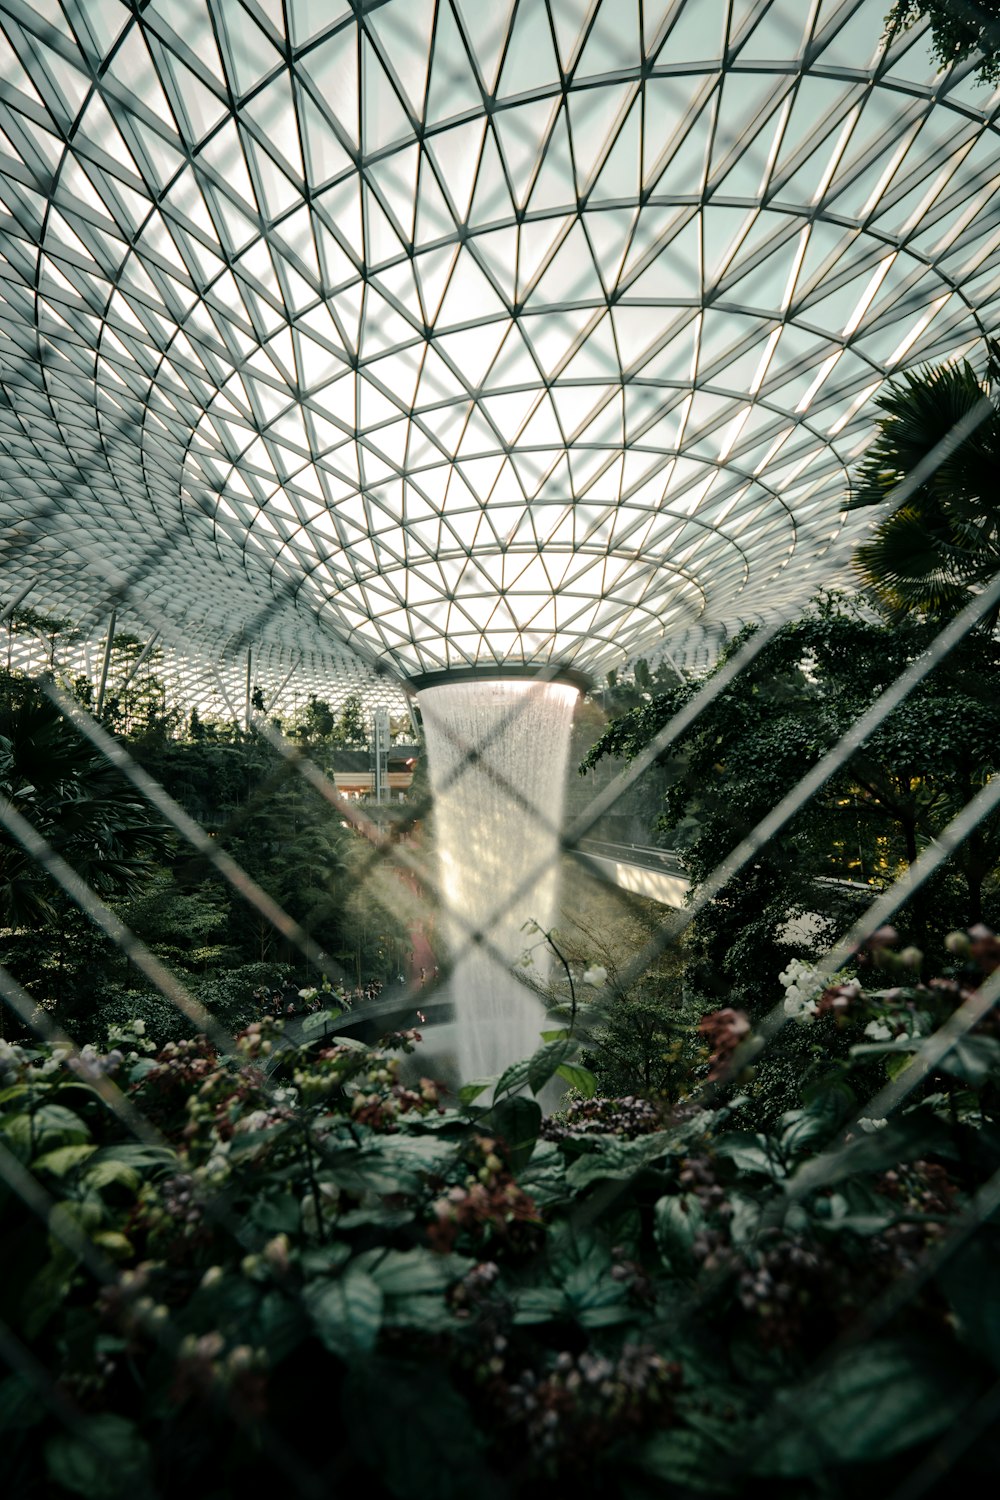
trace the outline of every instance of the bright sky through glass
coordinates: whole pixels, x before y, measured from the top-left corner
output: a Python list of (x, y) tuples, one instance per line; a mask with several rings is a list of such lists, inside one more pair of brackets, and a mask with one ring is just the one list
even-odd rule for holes
[(77, 614), (107, 597), (109, 571), (142, 580), (127, 598), (135, 621), (171, 618), (199, 648), (221, 651), (278, 592), (260, 647), (290, 661), (323, 640), (330, 662), (362, 674), (378, 659), (405, 675), (476, 663), (561, 661), (592, 671), (802, 599), (838, 576), (851, 540), (838, 509), (850, 467), (871, 430), (871, 398), (893, 369), (970, 350), (995, 325), (1000, 286), (997, 100), (965, 67), (938, 76), (920, 29), (882, 46), (883, 0), (406, 0), (351, 6), (344, 0), (151, 0), (137, 16), (117, 0), (0, 2), (0, 444), (0, 495), (12, 582), (40, 580), (32, 602)]

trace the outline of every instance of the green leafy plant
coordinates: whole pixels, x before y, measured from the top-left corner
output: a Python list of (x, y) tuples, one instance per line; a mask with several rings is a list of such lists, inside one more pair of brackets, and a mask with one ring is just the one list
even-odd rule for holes
[[(344, 1039), (288, 1046), (280, 1022), (253, 1023), (227, 1058), (196, 1036), (147, 1052), (142, 1028), (118, 1028), (111, 1051), (0, 1043), (0, 1317), (36, 1358), (0, 1384), (6, 1467), (26, 1492), (91, 1496), (224, 1492), (239, 1484), (287, 1484), (287, 1457), (322, 1484), (334, 1457), (339, 1481), (400, 1499), (433, 1486), (445, 1495), (543, 1496), (564, 1485), (578, 1494), (660, 1495), (665, 1482), (699, 1494), (759, 1495), (762, 1484), (803, 1500), (894, 1488), (995, 1381), (1000, 1356), (995, 1233), (980, 1196), (1000, 1165), (1000, 1043), (991, 1011), (914, 1078), (886, 1122), (866, 1116), (859, 1082), (903, 1080), (931, 1036), (1000, 967), (1000, 941), (985, 928), (949, 937), (950, 968), (925, 983), (911, 955), (884, 932), (859, 957), (859, 980), (797, 974), (792, 1033), (834, 1024), (847, 1041), (839, 1063), (810, 1077), (800, 1099), (765, 1129), (744, 1127), (731, 1073), (748, 1054), (750, 1023), (731, 1007), (703, 1020), (708, 1086), (672, 1108), (631, 1100), (578, 1099), (544, 1123), (535, 1096), (581, 1045), (566, 1029), (543, 1040), (534, 1057), (454, 1101), (411, 1069), (420, 1036), (405, 1032), (372, 1049)], [(948, 1478), (964, 1485), (988, 1457), (989, 1436), (973, 1437)], [(64, 1403), (53, 1408), (30, 1374), (40, 1366), (57, 1381)], [(38, 1186), (25, 1202), (15, 1190), (22, 1171)]]

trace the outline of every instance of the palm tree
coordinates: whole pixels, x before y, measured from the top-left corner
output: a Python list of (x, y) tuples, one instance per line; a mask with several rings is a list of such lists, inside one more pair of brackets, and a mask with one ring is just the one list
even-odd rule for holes
[(998, 348), (991, 343), (987, 380), (982, 380), (967, 361), (903, 373), (875, 402), (882, 412), (878, 435), (860, 466), (847, 510), (887, 503), (902, 482), (918, 477), (933, 450), (961, 424), (963, 434), (896, 509), (876, 522), (868, 539), (855, 550), (854, 565), (867, 594), (886, 617), (895, 621), (911, 613), (937, 619), (955, 614), (1000, 568), (1000, 407), (997, 403)]

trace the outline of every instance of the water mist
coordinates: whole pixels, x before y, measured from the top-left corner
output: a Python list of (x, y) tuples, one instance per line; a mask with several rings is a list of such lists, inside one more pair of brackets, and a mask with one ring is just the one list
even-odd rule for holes
[[(463, 1081), (494, 1075), (537, 1050), (545, 1019), (544, 1005), (512, 972), (525, 950), (539, 941), (521, 930), (530, 918), (547, 932), (555, 921), (558, 899), (561, 831), (571, 726), (579, 689), (564, 683), (516, 679), (467, 679), (421, 689), (420, 705), (427, 738), (443, 905), (443, 934), (453, 961), (450, 989), (455, 1009), (457, 1069)], [(533, 978), (545, 981), (549, 956), (543, 944), (534, 948)], [(470, 941), (473, 931), (484, 935), (481, 944)]]

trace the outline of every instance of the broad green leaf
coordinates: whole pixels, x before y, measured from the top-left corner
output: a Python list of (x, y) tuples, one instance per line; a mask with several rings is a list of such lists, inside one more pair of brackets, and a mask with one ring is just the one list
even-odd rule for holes
[(694, 1239), (703, 1226), (704, 1217), (700, 1201), (695, 1193), (664, 1196), (656, 1203), (654, 1213), (654, 1232), (658, 1248), (668, 1268), (675, 1273), (688, 1270), (692, 1263), (692, 1247)]
[(539, 1141), (530, 1161), (518, 1174), (518, 1182), (542, 1210), (573, 1196), (566, 1180), (565, 1164), (562, 1153), (554, 1142)]
[(657, 1132), (628, 1141), (616, 1136), (586, 1136), (587, 1152), (571, 1163), (566, 1172), (567, 1184), (575, 1190), (581, 1191), (600, 1179), (623, 1180), (632, 1177), (665, 1153), (673, 1139), (671, 1132)]
[(406, 1251), (374, 1249), (357, 1256), (351, 1264), (369, 1274), (385, 1295), (399, 1296), (443, 1291), (469, 1271), (475, 1263), (472, 1259), (460, 1255), (439, 1254), (422, 1246)]
[(232, 1137), (229, 1153), (230, 1160), (237, 1160), (243, 1156), (257, 1151), (265, 1145), (272, 1143), (289, 1134), (296, 1128), (289, 1120), (259, 1130), (241, 1131)]
[(383, 1290), (367, 1272), (350, 1264), (339, 1279), (310, 1282), (304, 1289), (303, 1300), (321, 1341), (327, 1349), (347, 1360), (354, 1356), (371, 1352), (375, 1345), (381, 1323), (383, 1303)]
[(528, 1070), (528, 1085), (536, 1096), (554, 1076), (561, 1067), (568, 1062), (578, 1049), (578, 1043), (571, 1038), (564, 1038), (545, 1043), (530, 1060)]
[(758, 1473), (797, 1477), (821, 1472), (833, 1465), (879, 1462), (931, 1439), (963, 1417), (978, 1391), (979, 1378), (944, 1347), (890, 1338), (872, 1341), (843, 1353), (813, 1381), (786, 1394), (780, 1419), (754, 1464)]
[(597, 1090), (597, 1080), (594, 1074), (588, 1069), (580, 1064), (565, 1063), (556, 1068), (556, 1074), (570, 1086), (586, 1098), (592, 1098)]
[(569, 1308), (583, 1327), (598, 1327), (632, 1319), (636, 1310), (629, 1304), (622, 1284), (612, 1278), (613, 1261), (610, 1249), (605, 1240), (588, 1229), (577, 1228), (568, 1221), (561, 1221), (550, 1229), (548, 1256), (553, 1276), (563, 1291)]
[(567, 1028), (560, 1028), (560, 1029), (541, 1032), (542, 1042), (549, 1043), (570, 1038), (572, 1034)]
[(68, 1144), (88, 1140), (91, 1132), (78, 1114), (62, 1105), (54, 1104), (46, 1104), (34, 1112), (33, 1120), (35, 1139), (40, 1144), (51, 1142), (51, 1148), (58, 1143)]
[(782, 1152), (788, 1155), (797, 1155), (815, 1146), (818, 1141), (829, 1139), (838, 1126), (841, 1112), (834, 1102), (834, 1108), (822, 1107), (818, 1102), (809, 1108), (791, 1111), (782, 1116), (779, 1123), (782, 1131), (780, 1141)]
[(322, 1035), (331, 1022), (342, 1014), (340, 1008), (331, 1008), (307, 1015), (302, 1024), (302, 1035), (306, 1038)]
[(990, 1036), (968, 1035), (958, 1040), (938, 1065), (941, 1069), (969, 1084), (973, 1088), (979, 1088), (988, 1081), (1000, 1079), (1000, 1041)]
[(416, 1329), (425, 1334), (454, 1333), (463, 1327), (441, 1293), (419, 1293), (403, 1296), (387, 1296), (383, 1311), (383, 1326), (387, 1327)]
[(413, 1221), (415, 1216), (412, 1210), (389, 1209), (376, 1207), (353, 1210), (337, 1217), (336, 1226), (338, 1232), (348, 1232), (354, 1229), (365, 1227), (373, 1227), (390, 1231)]
[(92, 1158), (82, 1179), (88, 1189), (99, 1191), (111, 1186), (119, 1186), (128, 1191), (136, 1191), (142, 1180), (139, 1172), (123, 1162), (112, 1160), (99, 1160)]
[(134, 1143), (125, 1143), (116, 1145), (103, 1147), (91, 1159), (90, 1170), (106, 1162), (123, 1163), (137, 1170), (160, 1166), (168, 1166), (176, 1168), (178, 1161), (176, 1153), (170, 1148)]
[(345, 1033), (338, 1033), (330, 1037), (330, 1043), (338, 1048), (359, 1053), (367, 1052), (371, 1050), (368, 1044)]
[(741, 1172), (760, 1173), (776, 1179), (784, 1176), (784, 1169), (772, 1150), (767, 1137), (761, 1134), (752, 1135), (746, 1132), (731, 1132), (718, 1138), (715, 1144), (716, 1154), (729, 1158)]
[(132, 1422), (110, 1412), (85, 1416), (78, 1431), (56, 1434), (45, 1445), (46, 1468), (52, 1481), (86, 1500), (116, 1500), (128, 1494), (149, 1494), (148, 1447)]
[(725, 1461), (725, 1452), (716, 1436), (693, 1431), (689, 1428), (676, 1427), (655, 1434), (640, 1447), (633, 1461), (642, 1472), (680, 1491), (691, 1491), (722, 1497), (736, 1492), (736, 1484), (719, 1479), (718, 1469)]
[(93, 1144), (79, 1144), (60, 1147), (35, 1158), (32, 1164), (33, 1171), (45, 1171), (57, 1177), (62, 1177), (93, 1155), (99, 1149)]
[(134, 1254), (134, 1247), (131, 1241), (120, 1231), (110, 1230), (102, 1230), (97, 1232), (92, 1236), (94, 1244), (106, 1254), (117, 1260), (125, 1261), (131, 1259)]
[(512, 1172), (517, 1173), (528, 1163), (534, 1150), (542, 1118), (541, 1108), (537, 1103), (522, 1096), (514, 1096), (503, 1100), (492, 1108), (480, 1123), (497, 1133), (506, 1143)]
[(918, 1109), (889, 1121), (886, 1126), (870, 1134), (859, 1135), (802, 1164), (788, 1184), (800, 1194), (836, 1184), (860, 1173), (880, 1172), (924, 1156), (939, 1154), (951, 1159), (956, 1151), (950, 1128), (930, 1110)]
[(289, 1192), (272, 1191), (256, 1196), (251, 1206), (249, 1217), (254, 1225), (268, 1235), (272, 1235), (283, 1232), (293, 1234), (299, 1231), (301, 1220), (300, 1200)]
[(565, 1315), (569, 1308), (565, 1292), (559, 1287), (545, 1286), (524, 1288), (516, 1292), (512, 1299), (514, 1307), (514, 1323), (520, 1325), (528, 1325), (546, 1322)]
[(494, 1101), (500, 1099), (503, 1095), (522, 1088), (527, 1084), (531, 1059), (523, 1059), (511, 1065), (501, 1074), (494, 1091)]
[(472, 1103), (485, 1092), (496, 1087), (498, 1078), (491, 1078), (471, 1081), (460, 1088), (458, 1097), (464, 1106)]
[(382, 1195), (414, 1193), (418, 1190), (422, 1180), (420, 1172), (400, 1156), (393, 1156), (390, 1140), (384, 1144), (380, 1143), (366, 1149), (334, 1151), (324, 1162), (324, 1174), (344, 1190), (357, 1194), (374, 1193)]
[(269, 1364), (277, 1365), (296, 1348), (310, 1332), (310, 1325), (297, 1298), (290, 1298), (281, 1291), (272, 1289), (262, 1298), (258, 1312), (258, 1342), (267, 1348)]

